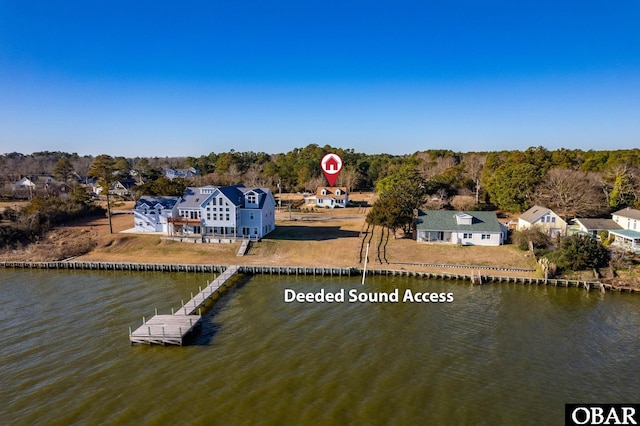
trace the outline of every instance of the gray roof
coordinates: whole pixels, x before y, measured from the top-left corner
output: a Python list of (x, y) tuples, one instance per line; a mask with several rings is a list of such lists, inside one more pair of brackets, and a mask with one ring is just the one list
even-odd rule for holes
[(614, 212), (613, 215), (616, 215), (624, 217), (633, 219), (640, 220), (640, 210), (632, 209), (628, 207), (627, 208)]
[[(430, 210), (424, 211), (420, 210), (419, 213), (416, 226), (417, 230), (440, 231), (468, 231), (491, 232), (501, 232), (501, 227), (495, 212), (479, 211), (464, 211)], [(455, 217), (460, 214), (466, 214), (472, 216), (472, 225), (458, 225)]]
[[(181, 199), (179, 207), (189, 209), (197, 209), (203, 206), (210, 198), (216, 194), (221, 194), (237, 207), (244, 207), (244, 195), (249, 192), (254, 192), (259, 195), (264, 194), (269, 195), (271, 191), (267, 188), (247, 188), (242, 185), (233, 185), (221, 187), (214, 186), (200, 187), (188, 187)], [(213, 194), (203, 194), (200, 189), (214, 189)], [(262, 208), (267, 197), (261, 197), (259, 208)]]
[(188, 187), (185, 191), (180, 201), (179, 206), (181, 208), (194, 209), (198, 209), (204, 201), (213, 194), (205, 194), (201, 193), (201, 189), (216, 189), (219, 187), (213, 186), (206, 186), (204, 187)]
[(146, 205), (148, 208), (152, 208), (159, 204), (165, 209), (172, 209), (178, 201), (179, 201), (180, 197), (170, 196), (143, 196), (138, 199), (135, 205), (134, 209), (144, 208)]
[(607, 230), (622, 229), (616, 222), (611, 219), (593, 218), (577, 218), (573, 221), (579, 222), (582, 226), (588, 230)]
[(537, 219), (539, 218), (551, 210), (551, 209), (539, 205), (535, 205), (522, 214), (519, 218), (520, 219), (529, 223), (533, 223)]

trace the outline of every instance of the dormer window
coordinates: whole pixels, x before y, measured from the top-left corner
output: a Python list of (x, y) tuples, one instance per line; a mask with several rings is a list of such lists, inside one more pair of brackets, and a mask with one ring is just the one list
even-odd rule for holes
[(473, 216), (470, 215), (465, 213), (459, 213), (455, 215), (457, 225), (472, 225)]
[(255, 194), (251, 194), (247, 195), (247, 203), (252, 204), (256, 204), (257, 202), (257, 198)]
[(321, 194), (323, 195), (327, 195), (327, 191), (326, 189), (322, 189)]
[(336, 190), (336, 195), (340, 196), (342, 193), (343, 192), (339, 189)]

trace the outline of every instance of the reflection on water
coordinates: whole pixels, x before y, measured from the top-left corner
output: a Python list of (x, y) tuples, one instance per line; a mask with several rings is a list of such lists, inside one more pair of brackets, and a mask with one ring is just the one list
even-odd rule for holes
[[(497, 284), (483, 286), (406, 278), (371, 278), (363, 288), (357, 278), (332, 278), (256, 276), (244, 279), (205, 316), (203, 330), (189, 347), (129, 346), (128, 327), (136, 327), (157, 308), (160, 313), (168, 313), (213, 276), (193, 274), (68, 272), (0, 270), (0, 411), (6, 424), (112, 424), (177, 422), (181, 424), (416, 424), (562, 424), (565, 402), (636, 402), (640, 391), (634, 368), (640, 362), (640, 300), (636, 295), (604, 294), (574, 289)], [(394, 289), (454, 293), (453, 303), (283, 303), (284, 288), (306, 291), (352, 289), (390, 292)]]

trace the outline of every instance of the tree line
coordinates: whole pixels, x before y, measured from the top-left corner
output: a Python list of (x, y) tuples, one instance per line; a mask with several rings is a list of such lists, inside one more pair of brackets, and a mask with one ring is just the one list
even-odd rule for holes
[[(396, 181), (413, 181), (406, 190), (415, 193), (416, 202), (433, 203), (439, 208), (451, 206), (469, 209), (489, 207), (515, 213), (524, 211), (534, 204), (541, 204), (553, 209), (566, 218), (578, 216), (602, 216), (614, 209), (638, 205), (640, 190), (640, 149), (618, 150), (549, 150), (543, 147), (532, 147), (525, 150), (462, 153), (449, 150), (427, 150), (405, 155), (367, 154), (348, 149), (311, 144), (301, 148), (296, 148), (286, 153), (242, 152), (232, 151), (191, 157), (143, 157), (129, 158), (108, 156), (112, 175), (114, 179), (135, 178), (142, 190), (155, 193), (175, 193), (185, 185), (225, 185), (242, 183), (248, 186), (268, 187), (275, 192), (279, 186), (285, 192), (312, 191), (326, 184), (320, 168), (320, 160), (325, 153), (334, 152), (342, 156), (344, 166), (336, 184), (352, 191), (376, 189), (380, 192), (389, 192)], [(46, 151), (26, 155), (13, 152), (0, 156), (0, 180), (3, 185), (2, 195), (10, 197), (10, 186), (22, 177), (51, 175), (64, 182), (79, 182), (91, 175), (90, 171), (99, 157)], [(165, 168), (181, 169), (191, 167), (197, 169), (200, 175), (177, 185), (163, 177)], [(453, 205), (456, 196), (463, 196), (467, 203)]]

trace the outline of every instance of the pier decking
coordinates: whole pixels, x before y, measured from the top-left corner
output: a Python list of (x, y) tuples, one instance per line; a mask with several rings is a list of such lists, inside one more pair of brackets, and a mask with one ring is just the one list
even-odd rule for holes
[(147, 321), (143, 319), (143, 323), (139, 328), (134, 331), (130, 332), (130, 338), (131, 344), (136, 344), (183, 345), (186, 338), (193, 333), (196, 328), (200, 326), (201, 315), (196, 314), (215, 294), (219, 295), (221, 290), (233, 276), (237, 274), (239, 270), (239, 266), (230, 266), (220, 275), (180, 308), (171, 315), (156, 315)]

